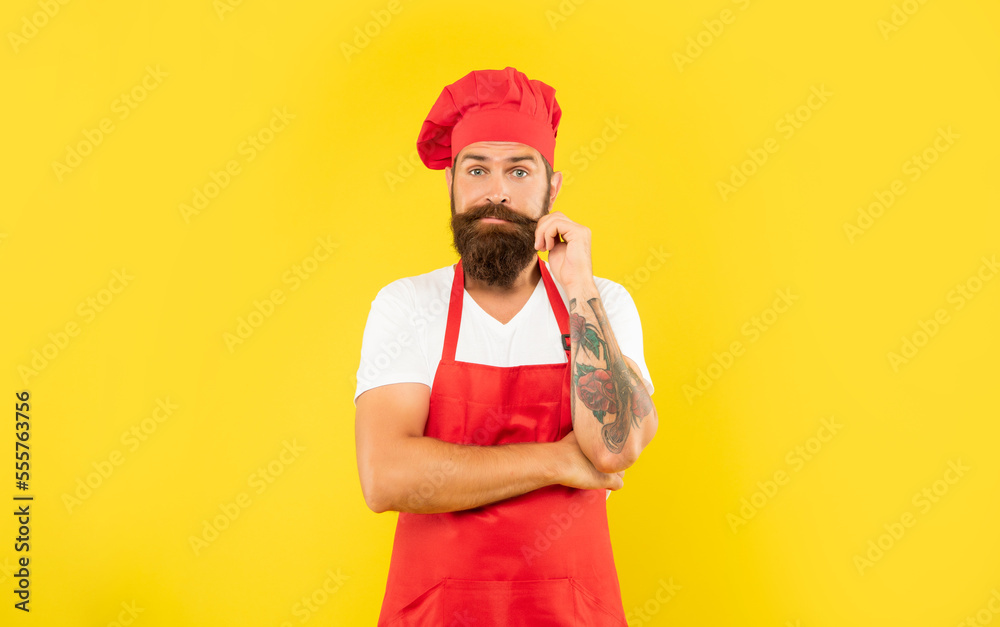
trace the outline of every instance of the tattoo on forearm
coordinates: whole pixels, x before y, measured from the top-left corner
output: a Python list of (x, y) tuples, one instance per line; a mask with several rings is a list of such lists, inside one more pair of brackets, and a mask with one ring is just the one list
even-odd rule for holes
[[(602, 425), (601, 432), (602, 438), (609, 452), (617, 454), (622, 451), (632, 426), (638, 428), (641, 421), (652, 409), (652, 402), (641, 380), (626, 363), (615, 341), (607, 342), (606, 337), (614, 337), (601, 299), (595, 297), (587, 301), (595, 322), (590, 321), (583, 315), (575, 313), (576, 299), (569, 300), (573, 384), (571, 388)], [(607, 415), (614, 415), (613, 422), (606, 419)], [(576, 402), (573, 397), (572, 402), (575, 410)], [(575, 427), (575, 411), (572, 419)]]

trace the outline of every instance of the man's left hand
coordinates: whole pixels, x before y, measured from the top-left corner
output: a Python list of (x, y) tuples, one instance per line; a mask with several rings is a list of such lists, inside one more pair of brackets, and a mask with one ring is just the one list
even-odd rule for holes
[(567, 289), (593, 283), (593, 276), (591, 246), (591, 230), (587, 227), (572, 221), (559, 211), (554, 211), (541, 217), (538, 222), (535, 234), (535, 250), (548, 250), (548, 261), (553, 277)]

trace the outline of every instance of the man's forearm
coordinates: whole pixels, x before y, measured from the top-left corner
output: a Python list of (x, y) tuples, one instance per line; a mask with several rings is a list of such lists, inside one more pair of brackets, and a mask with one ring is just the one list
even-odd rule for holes
[(388, 453), (389, 458), (381, 461), (376, 468), (380, 496), (376, 511), (396, 511), (418, 513), (437, 513), (464, 510), (512, 497), (558, 482), (556, 451), (557, 443), (520, 443), (490, 446), (456, 444), (429, 437), (420, 436), (401, 439)]
[(571, 339), (571, 396), (573, 423), (581, 448), (599, 471), (616, 472), (631, 466), (655, 433), (657, 422), (656, 411), (639, 372), (627, 363), (614, 336), (596, 285), (590, 282), (580, 286), (568, 286)]

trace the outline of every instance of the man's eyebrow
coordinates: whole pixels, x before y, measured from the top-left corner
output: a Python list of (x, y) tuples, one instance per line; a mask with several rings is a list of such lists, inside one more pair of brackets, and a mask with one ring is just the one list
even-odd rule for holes
[[(536, 165), (539, 164), (538, 163), (534, 155), (521, 155), (508, 158), (504, 161), (511, 162), (529, 161)], [(469, 153), (463, 156), (459, 163), (459, 165), (470, 159), (484, 162), (487, 161), (487, 157), (483, 155)]]

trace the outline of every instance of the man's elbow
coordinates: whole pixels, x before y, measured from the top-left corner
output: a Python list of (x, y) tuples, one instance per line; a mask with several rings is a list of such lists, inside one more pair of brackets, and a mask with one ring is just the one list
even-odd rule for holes
[(370, 510), (375, 513), (381, 513), (386, 511), (383, 500), (375, 490), (373, 486), (367, 485), (363, 480), (361, 485), (362, 493), (365, 503)]
[(362, 492), (365, 502), (369, 509), (375, 513), (382, 513), (394, 509), (392, 499), (385, 488), (385, 482), (381, 480), (375, 471), (373, 469), (361, 473), (361, 486)]
[(597, 471), (608, 474), (619, 472), (628, 468), (633, 464), (638, 453), (636, 449), (636, 438), (630, 436), (625, 443), (621, 451), (616, 453), (608, 449), (603, 441), (594, 444), (590, 451), (585, 451), (586, 456)]
[(596, 461), (591, 462), (598, 471), (609, 474), (623, 471), (631, 467), (638, 458), (639, 452), (634, 442), (628, 442), (619, 454), (615, 454), (609, 451), (599, 456)]
[(603, 456), (593, 463), (596, 470), (603, 473), (610, 474), (622, 471), (630, 467), (632, 463), (628, 462), (624, 453), (616, 455), (612, 454)]
[(391, 508), (389, 502), (381, 494), (363, 490), (364, 498), (365, 502), (369, 509), (375, 513), (382, 513), (390, 510)]
[(609, 474), (623, 471), (631, 467), (638, 459), (642, 451), (652, 439), (657, 429), (658, 423), (655, 407), (645, 420), (642, 428), (631, 433), (621, 451), (616, 454), (606, 449), (593, 457), (592, 462), (598, 471)]

